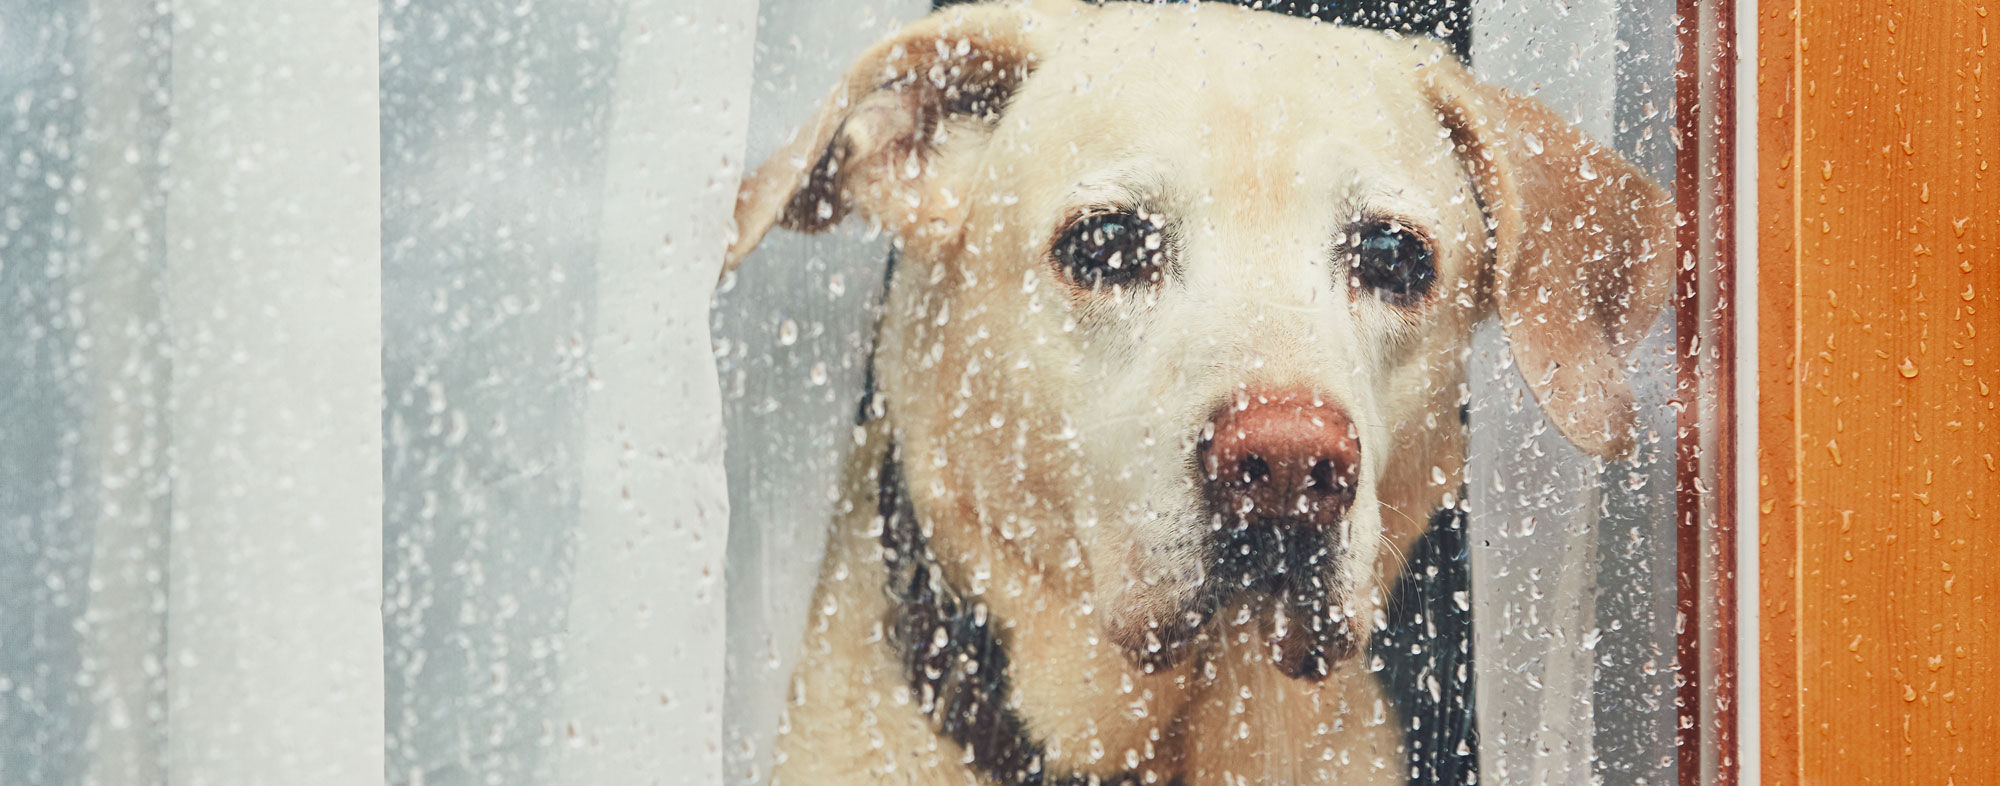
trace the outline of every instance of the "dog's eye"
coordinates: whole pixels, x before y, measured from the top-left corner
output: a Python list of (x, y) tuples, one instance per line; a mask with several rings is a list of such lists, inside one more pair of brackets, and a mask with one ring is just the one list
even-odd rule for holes
[(1382, 300), (1396, 306), (1408, 306), (1421, 302), (1432, 286), (1436, 275), (1433, 250), (1421, 236), (1390, 223), (1380, 223), (1361, 230), (1354, 242), (1355, 258), (1350, 270), (1350, 286), (1374, 290)]
[(1054, 257), (1074, 283), (1081, 288), (1093, 289), (1101, 285), (1129, 285), (1135, 281), (1151, 281), (1157, 278), (1163, 242), (1161, 229), (1146, 218), (1131, 212), (1103, 212), (1086, 215), (1070, 225), (1053, 246)]

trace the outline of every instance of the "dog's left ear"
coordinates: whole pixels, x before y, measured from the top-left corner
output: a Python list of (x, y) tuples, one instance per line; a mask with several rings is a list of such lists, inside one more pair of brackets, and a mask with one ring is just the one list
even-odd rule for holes
[(931, 170), (937, 150), (956, 136), (989, 133), (1015, 88), (1035, 66), (1028, 39), (1036, 21), (1033, 10), (1013, 5), (993, 4), (943, 10), (910, 25), (871, 47), (855, 62), (810, 126), (742, 181), (735, 209), (737, 236), (727, 251), (722, 273), (733, 269), (774, 225), (808, 233), (828, 230), (855, 211), (897, 231), (932, 223), (924, 220), (953, 200), (932, 198)]
[(1593, 140), (1538, 101), (1478, 82), (1455, 62), (1425, 68), (1424, 83), (1470, 173), (1493, 228), (1495, 245), (1490, 282), (1494, 306), (1521, 371), (1552, 421), (1573, 444), (1597, 457), (1619, 458), (1632, 452), (1637, 422), (1634, 398), (1625, 371), (1626, 357), (1650, 327), (1664, 304), (1672, 281), (1674, 211), (1671, 197), (1635, 166)]

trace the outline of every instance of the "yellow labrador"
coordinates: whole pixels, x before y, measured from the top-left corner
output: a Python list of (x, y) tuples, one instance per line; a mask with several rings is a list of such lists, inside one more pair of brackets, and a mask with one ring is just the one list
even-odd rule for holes
[(1497, 314), (1524, 375), (1563, 434), (1590, 454), (1612, 458), (1631, 449), (1636, 424), (1624, 359), (1663, 305), (1670, 275), (1671, 202), (1654, 182), (1539, 103), (1478, 82), (1437, 43), (1225, 7), (1038, 3), (956, 7), (911, 25), (865, 52), (810, 127), (742, 184), (731, 267), (773, 227), (822, 232), (852, 213), (893, 234), (898, 252), (874, 359), (876, 385), (856, 442), (772, 772), (779, 783), (1402, 783), (1411, 773), (1398, 721), (1362, 652), (1385, 618), (1383, 587), (1433, 511), (1454, 506), (1464, 457), (1465, 364), (1474, 323)]

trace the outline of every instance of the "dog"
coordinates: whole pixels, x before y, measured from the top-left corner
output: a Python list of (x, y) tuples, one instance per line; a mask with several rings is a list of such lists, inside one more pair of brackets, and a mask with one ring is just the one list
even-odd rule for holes
[(1405, 783), (1413, 753), (1366, 651), (1389, 615), (1387, 587), (1434, 513), (1462, 506), (1467, 360), (1474, 325), (1496, 316), (1525, 379), (1562, 435), (1590, 455), (1611, 460), (1631, 453), (1638, 433), (1626, 358), (1664, 305), (1671, 278), (1672, 201), (1654, 181), (1535, 100), (1480, 83), (1438, 42), (1215, 6), (1096, 5), (1044, 2), (954, 6), (908, 26), (862, 54), (811, 125), (741, 183), (725, 275), (774, 227), (818, 233), (856, 215), (895, 239), (865, 402), (772, 766), (774, 784)]

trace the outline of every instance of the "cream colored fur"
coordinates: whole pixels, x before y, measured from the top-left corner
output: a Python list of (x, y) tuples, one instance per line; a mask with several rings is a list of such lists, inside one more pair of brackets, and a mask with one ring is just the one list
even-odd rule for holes
[[(744, 182), (732, 266), (774, 225), (814, 232), (852, 213), (894, 234), (902, 253), (874, 357), (883, 417), (859, 439), (822, 573), (773, 771), (780, 784), (973, 782), (962, 751), (921, 714), (881, 623), (888, 609), (875, 518), (876, 468), (889, 441), (900, 444), (907, 486), (949, 577), (1005, 621), (1012, 697), (1057, 771), (1107, 774), (1136, 769), (1189, 783), (1402, 783), (1409, 774), (1400, 728), (1363, 653), (1319, 683), (1287, 679), (1269, 664), (1246, 605), (1224, 607), (1197, 655), (1154, 674), (1137, 665), (1151, 619), (1176, 613), (1199, 588), (1207, 513), (1187, 458), (1216, 403), (1278, 387), (1308, 388), (1350, 412), (1363, 448), (1342, 599), (1370, 623), (1428, 516), (1460, 487), (1466, 349), (1476, 321), (1498, 314), (1528, 380), (1567, 437), (1600, 457), (1625, 453), (1634, 438), (1624, 356), (1665, 300), (1672, 208), (1655, 184), (1536, 102), (1478, 83), (1437, 44), (1226, 7), (1050, 4), (961, 7), (916, 23), (862, 56), (813, 126)], [(1050, 260), (1051, 242), (1080, 209), (1141, 204), (1178, 228), (1161, 283), (1092, 293), (1074, 288)], [(1364, 217), (1391, 217), (1436, 241), (1435, 296), (1410, 312), (1347, 291), (1337, 237)], [(948, 115), (943, 109), (984, 93), (1006, 97), (983, 113)]]

